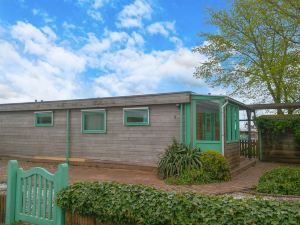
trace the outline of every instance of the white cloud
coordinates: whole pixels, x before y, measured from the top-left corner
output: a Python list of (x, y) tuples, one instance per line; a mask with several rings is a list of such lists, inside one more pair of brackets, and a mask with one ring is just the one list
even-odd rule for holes
[(133, 32), (129, 35), (128, 33), (124, 32), (120, 32), (110, 31), (106, 30), (103, 37), (101, 39), (97, 38), (95, 34), (91, 33), (88, 34), (88, 40), (86, 44), (82, 47), (81, 52), (87, 60), (90, 66), (94, 68), (103, 69), (98, 65), (101, 64), (100, 60), (105, 53), (112, 53), (120, 49), (128, 48), (133, 49), (142, 47), (144, 44), (144, 39), (138, 32)]
[(62, 25), (63, 28), (67, 30), (76, 29), (76, 26), (74, 24), (64, 21)]
[(11, 28), (11, 34), (13, 38), (20, 41), (24, 46), (24, 52), (30, 54), (39, 56), (41, 59), (45, 60), (51, 64), (58, 67), (62, 70), (66, 72), (70, 72), (79, 73), (83, 71), (85, 67), (85, 60), (81, 57), (72, 52), (54, 44), (53, 36), (57, 37), (56, 36), (52, 29), (49, 36), (49, 29), (46, 29), (47, 33), (35, 27), (31, 24), (22, 22), (16, 22), (18, 23)]
[(38, 16), (42, 18), (43, 19), (45, 23), (51, 23), (55, 21), (55, 17), (48, 16), (50, 15), (46, 12), (40, 9), (38, 9), (34, 8), (33, 10), (32, 8), (32, 13), (34, 16)]
[(205, 85), (202, 80), (196, 80), (192, 75), (196, 64), (204, 60), (202, 56), (192, 53), (189, 49), (183, 48), (177, 50), (163, 51), (154, 51), (147, 53), (134, 49), (127, 48), (116, 51), (116, 52), (104, 54), (100, 61), (99, 66), (105, 69), (111, 73), (104, 74), (95, 79), (94, 89), (97, 96), (110, 96), (119, 95), (140, 94), (156, 92), (163, 86), (170, 86), (179, 84), (188, 88)]
[(128, 28), (137, 27), (141, 28), (143, 25), (143, 19), (149, 19), (151, 18), (152, 10), (153, 12), (151, 5), (145, 0), (135, 0), (132, 4), (128, 5), (125, 6), (118, 16), (118, 21), (117, 26), (120, 27)]
[[(206, 86), (201, 80), (197, 80), (192, 76), (195, 66), (205, 59), (200, 55), (195, 54), (183, 46), (179, 38), (172, 36), (169, 39), (179, 43), (177, 49), (145, 52), (144, 47), (145, 39), (138, 31), (126, 32), (111, 31), (106, 29), (101, 37), (89, 32), (86, 37), (81, 37), (85, 45), (77, 51), (55, 43), (60, 39), (55, 32), (49, 27), (38, 28), (29, 23), (18, 22), (10, 28), (5, 28), (9, 36), (6, 40), (0, 38), (0, 91), (4, 92), (0, 94), (0, 102), (10, 101), (14, 102), (39, 100), (62, 99), (91, 96), (110, 96), (149, 93), (172, 89), (176, 86), (184, 87), (188, 90), (201, 86)], [(93, 78), (88, 69), (92, 69)], [(87, 70), (85, 76), (80, 75)], [(98, 74), (94, 74), (96, 70)]]
[(103, 18), (100, 12), (99, 11), (91, 10), (91, 9), (87, 11), (87, 13), (90, 17), (99, 22), (103, 22)]
[(48, 100), (52, 99), (73, 98), (80, 89), (78, 82), (78, 75), (85, 70), (85, 59), (81, 56), (61, 46), (55, 44), (56, 35), (53, 30), (47, 27), (39, 29), (28, 23), (20, 22), (10, 28), (10, 32), (11, 38), (15, 40), (11, 43), (0, 38), (0, 91), (4, 91), (0, 96), (0, 102), (8, 102), (32, 101), (35, 99), (41, 99)]
[(103, 18), (101, 13), (100, 10), (101, 8), (105, 6), (105, 4), (109, 2), (109, 0), (78, 0), (78, 2), (81, 7), (85, 7), (87, 10), (87, 15), (98, 22), (103, 22)]
[(172, 22), (167, 21), (163, 22), (157, 22), (152, 24), (147, 27), (147, 31), (151, 34), (160, 34), (166, 37), (168, 37), (170, 33), (174, 33), (175, 31), (175, 22)]

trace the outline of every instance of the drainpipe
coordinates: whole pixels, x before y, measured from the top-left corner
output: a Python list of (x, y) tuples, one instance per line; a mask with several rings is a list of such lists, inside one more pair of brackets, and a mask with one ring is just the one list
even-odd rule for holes
[(229, 103), (227, 99), (226, 102), (222, 105), (221, 110), (221, 125), (222, 141), (221, 145), (222, 147), (222, 155), (224, 155), (225, 151), (224, 152), (225, 146), (225, 136), (224, 132), (225, 134), (224, 117), (225, 113), (224, 113), (225, 111), (224, 110), (225, 108), (228, 104)]
[(66, 163), (70, 162), (69, 161), (70, 155), (70, 109), (67, 109), (66, 112)]

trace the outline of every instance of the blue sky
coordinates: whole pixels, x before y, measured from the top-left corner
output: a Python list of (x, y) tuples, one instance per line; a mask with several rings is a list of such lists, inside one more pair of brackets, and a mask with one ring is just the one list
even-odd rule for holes
[(226, 94), (226, 90), (211, 88), (204, 82), (193, 77), (194, 67), (205, 60), (204, 56), (191, 52), (192, 48), (203, 43), (202, 39), (197, 36), (199, 31), (212, 32), (217, 32), (216, 28), (211, 26), (207, 22), (208, 18), (207, 9), (227, 9), (229, 5), (228, 1), (218, 0), (125, 0), (43, 0), (39, 1), (13, 0), (2, 0), (0, 4), (0, 102), (20, 102), (25, 101), (66, 99), (140, 94), (191, 90), (200, 93)]

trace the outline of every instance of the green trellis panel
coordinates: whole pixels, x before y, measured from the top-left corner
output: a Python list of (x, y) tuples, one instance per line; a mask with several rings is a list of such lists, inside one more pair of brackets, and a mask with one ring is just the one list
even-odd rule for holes
[(44, 169), (45, 168), (36, 167), (26, 171), (18, 167), (18, 163), (15, 159), (8, 162), (8, 181), (7, 194), (6, 217), (6, 225), (10, 225), (18, 221), (22, 221), (39, 225), (64, 225), (64, 211), (55, 205), (55, 196), (60, 190), (68, 185), (68, 164), (59, 164), (57, 171), (53, 174)]

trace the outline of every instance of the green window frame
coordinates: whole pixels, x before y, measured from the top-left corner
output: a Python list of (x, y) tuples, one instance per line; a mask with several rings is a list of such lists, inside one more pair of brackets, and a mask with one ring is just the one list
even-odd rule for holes
[(240, 138), (239, 135), (240, 132), (239, 127), (239, 107), (235, 105), (229, 104), (226, 108), (226, 118), (227, 124), (226, 122), (227, 130), (226, 134), (227, 138), (227, 143), (231, 143), (238, 142)]
[[(88, 134), (95, 133), (106, 133), (106, 110), (102, 109), (95, 109), (91, 110), (82, 110), (81, 113), (82, 114), (81, 119), (81, 132), (84, 133)], [(88, 120), (89, 116), (91, 121), (93, 120), (93, 121), (90, 125)], [(87, 127), (89, 126), (92, 126), (92, 128)]]
[(221, 141), (220, 140), (220, 130), (221, 126), (220, 119), (220, 107), (219, 103), (211, 100), (200, 100), (202, 101), (197, 101), (195, 104), (195, 135), (196, 141), (201, 142), (213, 143)]
[[(149, 108), (147, 107), (144, 107), (140, 108), (124, 108), (123, 111), (123, 122), (124, 126), (148, 126), (150, 123), (150, 115)], [(139, 114), (143, 115), (141, 119), (143, 120), (139, 121), (129, 121), (131, 116), (130, 117), (131, 112), (134, 116), (134, 114)]]
[(35, 116), (35, 118), (34, 123), (35, 127), (52, 127), (54, 123), (53, 114), (53, 112), (51, 111), (41, 111), (39, 112), (34, 112)]

